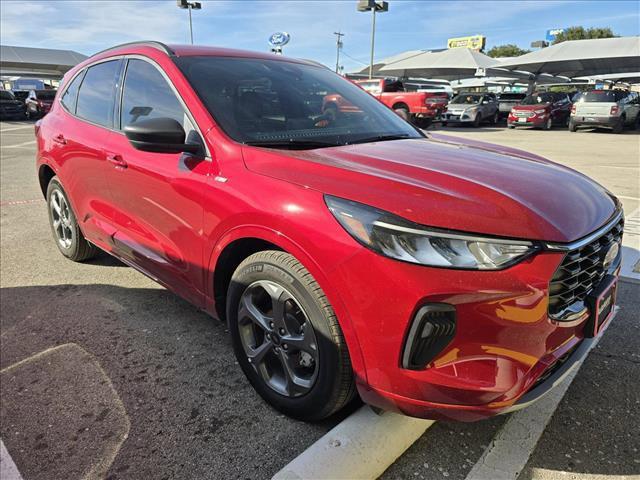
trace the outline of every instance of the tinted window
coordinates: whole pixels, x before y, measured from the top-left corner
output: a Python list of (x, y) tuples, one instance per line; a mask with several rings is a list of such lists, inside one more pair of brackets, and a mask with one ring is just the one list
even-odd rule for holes
[(80, 87), (77, 103), (76, 113), (79, 117), (100, 125), (111, 127), (113, 115), (113, 100), (115, 92), (115, 86), (120, 64), (120, 60), (101, 63), (89, 68)]
[(451, 104), (475, 104), (480, 103), (482, 96), (481, 94), (462, 93), (457, 95), (452, 99)]
[(79, 87), (82, 80), (83, 75), (81, 73), (74, 78), (67, 88), (64, 94), (62, 95), (61, 102), (71, 113), (75, 113), (75, 110)]
[(314, 148), (358, 142), (372, 141), (382, 136), (421, 137), (417, 131), (393, 112), (361, 89), (338, 75), (323, 67), (295, 63), (284, 60), (265, 60), (261, 59), (189, 56), (176, 58), (175, 63), (179, 66), (219, 125), (233, 139), (244, 143), (270, 145), (274, 148), (300, 148)]
[(146, 119), (164, 117), (175, 119), (182, 125), (188, 133), (189, 128), (185, 124), (186, 119), (182, 105), (176, 97), (174, 92), (160, 72), (151, 64), (143, 60), (131, 59), (128, 64), (124, 85), (121, 116), (121, 129), (141, 119)]
[(618, 90), (595, 90), (597, 91), (585, 92), (579, 97), (577, 101), (580, 102), (605, 102), (610, 103), (619, 101), (627, 95), (627, 92), (622, 91)]
[(4, 90), (0, 90), (0, 100), (15, 100), (15, 98), (12, 93)]
[(55, 90), (40, 90), (36, 91), (36, 97), (40, 100), (52, 100), (55, 98), (56, 92)]
[(557, 97), (552, 93), (540, 93), (536, 94), (525, 97), (520, 104), (525, 105), (535, 105), (539, 104), (552, 103), (557, 101)]

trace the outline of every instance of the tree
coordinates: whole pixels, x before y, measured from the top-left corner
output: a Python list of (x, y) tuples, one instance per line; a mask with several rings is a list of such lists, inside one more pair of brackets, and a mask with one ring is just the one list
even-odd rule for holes
[(494, 58), (499, 57), (514, 57), (522, 55), (530, 52), (530, 50), (521, 49), (517, 46), (513, 44), (505, 44), (507, 45), (494, 46), (488, 51), (487, 55)]
[(583, 26), (575, 26), (567, 29), (563, 32), (558, 34), (552, 44), (560, 43), (564, 41), (571, 40), (595, 39), (602, 38), (611, 38), (616, 36), (609, 27), (603, 28), (597, 27), (585, 29)]

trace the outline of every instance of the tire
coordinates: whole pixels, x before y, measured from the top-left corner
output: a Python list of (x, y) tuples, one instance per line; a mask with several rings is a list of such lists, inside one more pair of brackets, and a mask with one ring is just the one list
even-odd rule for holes
[(408, 109), (403, 107), (399, 107), (397, 108), (393, 108), (395, 113), (406, 121), (411, 123), (411, 117), (410, 113)]
[(510, 123), (507, 124), (508, 129), (514, 129), (516, 128), (515, 125), (514, 125)]
[(612, 132), (615, 134), (620, 134), (624, 131), (625, 117), (621, 116), (615, 126), (613, 127)]
[(72, 209), (66, 193), (55, 175), (49, 183), (46, 195), (50, 227), (58, 248), (63, 255), (69, 259), (76, 262), (82, 262), (95, 256), (98, 252), (98, 248), (86, 240), (80, 229), (74, 213)]
[(491, 120), (492, 125), (497, 125), (499, 120), (499, 115), (497, 111), (493, 116)]
[(442, 127), (446, 127), (448, 123), (447, 121), (442, 121), (441, 124)]
[[(348, 404), (355, 396), (355, 383), (347, 347), (335, 314), (324, 293), (308, 271), (290, 254), (280, 251), (262, 251), (248, 257), (238, 267), (232, 277), (228, 291), (226, 308), (234, 351), (239, 364), (251, 384), (261, 397), (279, 411), (291, 417), (307, 421), (317, 421), (328, 417)], [(286, 315), (272, 315), (276, 304)], [(294, 373), (286, 376), (286, 370)]]
[(476, 128), (480, 127), (481, 121), (482, 121), (480, 113), (476, 114), (476, 115), (472, 124), (474, 128)]
[(551, 117), (549, 117), (545, 123), (543, 129), (546, 130), (551, 130), (553, 126), (553, 121)]
[(576, 132), (577, 130), (577, 126), (573, 120), (569, 120), (568, 130), (571, 132)]
[(636, 117), (634, 124), (634, 129), (636, 130), (640, 130), (640, 112), (639, 112)]

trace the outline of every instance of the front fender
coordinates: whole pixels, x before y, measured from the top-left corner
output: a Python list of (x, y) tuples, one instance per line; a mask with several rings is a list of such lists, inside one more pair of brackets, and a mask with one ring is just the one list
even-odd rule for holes
[(241, 225), (232, 228), (222, 235), (208, 255), (209, 259), (207, 273), (207, 310), (216, 315), (214, 284), (214, 273), (221, 254), (227, 246), (237, 240), (250, 238), (262, 240), (273, 244), (295, 257), (311, 274), (320, 286), (327, 297), (336, 314), (346, 341), (350, 356), (353, 370), (359, 383), (366, 383), (366, 369), (356, 332), (354, 328), (348, 312), (337, 289), (333, 287), (324, 271), (310, 255), (296, 242), (279, 231), (267, 227), (256, 225)]

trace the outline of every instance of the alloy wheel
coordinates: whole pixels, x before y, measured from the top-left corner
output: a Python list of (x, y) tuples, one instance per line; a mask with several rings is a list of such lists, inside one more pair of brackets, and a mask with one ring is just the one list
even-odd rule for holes
[(238, 310), (238, 325), (240, 340), (248, 361), (264, 382), (277, 393), (289, 397), (297, 397), (305, 394), (314, 386), (318, 373), (319, 360), (317, 343), (313, 327), (307, 315), (294, 296), (282, 286), (272, 281), (261, 280), (253, 283), (246, 288), (241, 297)]
[(71, 212), (68, 204), (64, 196), (60, 191), (56, 189), (51, 193), (50, 200), (50, 207), (52, 226), (58, 242), (62, 248), (67, 249), (71, 247), (74, 235)]

